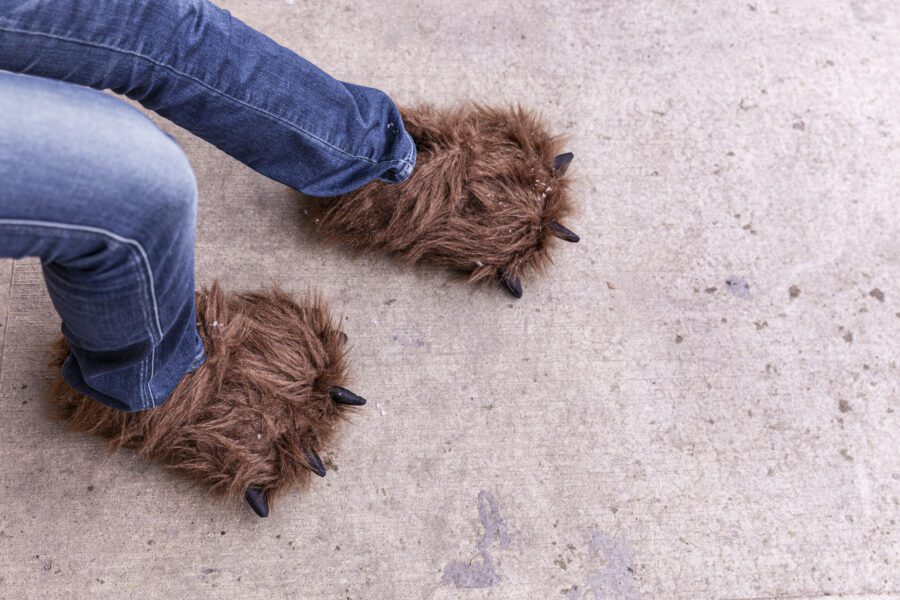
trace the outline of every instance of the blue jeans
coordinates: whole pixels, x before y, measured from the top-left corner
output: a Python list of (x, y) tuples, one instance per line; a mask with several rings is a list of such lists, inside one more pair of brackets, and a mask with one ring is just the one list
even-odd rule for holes
[(179, 147), (139, 112), (116, 98), (88, 88), (108, 89), (127, 95), (213, 144), (263, 174), (311, 196), (330, 196), (346, 193), (376, 178), (392, 183), (409, 177), (415, 162), (415, 147), (394, 104), (380, 91), (338, 81), (205, 0), (44, 0), (28, 2), (0, 0), (0, 70), (0, 94), (0, 257), (40, 256), (49, 294), (64, 323), (62, 329), (73, 351), (63, 367), (63, 377), (73, 388), (105, 404), (124, 411), (144, 410), (164, 403), (185, 373), (203, 363), (203, 347), (196, 330), (193, 267), (197, 190), (192, 169)]

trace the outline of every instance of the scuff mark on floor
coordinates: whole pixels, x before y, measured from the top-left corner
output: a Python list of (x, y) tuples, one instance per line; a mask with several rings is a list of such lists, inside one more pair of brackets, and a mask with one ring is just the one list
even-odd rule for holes
[(732, 276), (724, 280), (730, 292), (734, 295), (740, 298), (748, 298), (750, 294), (750, 287), (745, 278), (737, 276)]
[(584, 585), (576, 585), (566, 591), (566, 600), (582, 600), (587, 597), (596, 600), (616, 599), (621, 600), (640, 600), (641, 595), (637, 587), (631, 562), (631, 549), (628, 540), (623, 536), (610, 537), (600, 530), (591, 530), (586, 535), (588, 543), (588, 556), (591, 561), (600, 560), (600, 565), (588, 574)]
[(494, 585), (501, 580), (493, 560), (488, 550), (493, 543), (498, 542), (501, 549), (507, 549), (510, 544), (510, 540), (506, 523), (500, 514), (496, 498), (489, 492), (483, 490), (478, 493), (477, 503), (479, 515), (485, 533), (478, 542), (477, 546), (481, 559), (481, 563), (466, 563), (455, 561), (447, 564), (443, 571), (442, 581), (446, 583), (452, 583), (458, 588), (486, 588)]
[(415, 334), (409, 333), (399, 333), (391, 336), (392, 341), (405, 347), (420, 348), (425, 346), (426, 342)]

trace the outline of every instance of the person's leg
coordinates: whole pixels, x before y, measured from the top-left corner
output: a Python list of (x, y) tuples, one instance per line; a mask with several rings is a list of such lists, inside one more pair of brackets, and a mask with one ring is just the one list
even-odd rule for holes
[(48, 290), (63, 323), (62, 329), (72, 352), (61, 370), (68, 385), (107, 405), (127, 412), (147, 409), (163, 403), (187, 371), (203, 363), (203, 347), (196, 330), (193, 259), (197, 188), (190, 164), (176, 143), (137, 110), (106, 94), (71, 84), (0, 71), (0, 257), (40, 256)]
[(332, 196), (353, 190), (377, 178), (391, 183), (406, 179), (412, 171), (417, 150), (394, 103), (380, 90), (340, 82), (293, 52), (250, 27), (207, 0), (4, 0), (0, 0), (0, 69), (48, 77), (124, 94), (218, 147), (263, 174), (312, 196)]
[(188, 162), (176, 144), (137, 111), (112, 96), (70, 84), (0, 71), (0, 257), (40, 256), (50, 295), (62, 318), (65, 338), (53, 346), (53, 365), (62, 370), (49, 395), (57, 416), (73, 428), (107, 438), (113, 447), (130, 447), (146, 458), (162, 461), (219, 493), (243, 494), (257, 515), (267, 516), (270, 498), (327, 471), (318, 452), (329, 445), (342, 421), (365, 400), (342, 387), (346, 378), (345, 339), (320, 297), (297, 301), (278, 289), (228, 294), (216, 285), (194, 293), (193, 252), (197, 186)]

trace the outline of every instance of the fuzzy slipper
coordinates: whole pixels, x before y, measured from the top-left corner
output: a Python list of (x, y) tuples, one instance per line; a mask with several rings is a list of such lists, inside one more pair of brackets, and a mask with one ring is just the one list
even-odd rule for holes
[[(129, 414), (104, 406), (73, 390), (58, 376), (52, 393), (57, 415), (75, 430), (89, 432), (108, 439), (112, 451), (121, 447), (135, 448), (142, 457), (158, 460), (222, 494), (242, 494), (258, 516), (267, 517), (271, 497), (297, 484), (306, 484), (311, 472), (324, 477), (327, 471), (317, 452), (331, 441), (338, 425), (352, 407), (365, 404), (365, 400), (341, 387), (345, 377), (344, 345), (347, 337), (333, 324), (323, 300), (314, 297), (298, 303), (279, 289), (227, 296), (216, 284), (196, 295), (198, 329), (205, 346), (206, 362), (183, 379), (163, 406)], [(55, 345), (53, 366), (60, 367), (70, 351), (62, 338)]]
[(562, 138), (551, 135), (536, 115), (521, 108), (495, 109), (472, 105), (450, 110), (439, 110), (425, 106), (402, 111), (404, 122), (417, 147), (417, 164), (410, 178), (398, 185), (374, 182), (354, 192), (318, 203), (318, 231), (326, 238), (360, 249), (379, 249), (391, 252), (408, 262), (428, 261), (464, 272), (471, 282), (499, 281), (517, 298), (522, 296), (521, 275), (530, 271), (542, 271), (549, 261), (549, 252), (556, 238), (577, 243), (579, 237), (559, 223), (574, 212), (566, 172), (574, 154), (562, 151)]

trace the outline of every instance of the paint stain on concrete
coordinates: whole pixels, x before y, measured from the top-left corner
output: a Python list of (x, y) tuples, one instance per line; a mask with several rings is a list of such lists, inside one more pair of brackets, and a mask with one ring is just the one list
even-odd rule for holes
[(598, 566), (587, 575), (585, 583), (581, 585), (576, 585), (566, 591), (566, 600), (582, 600), (586, 599), (599, 600), (613, 599), (622, 600), (641, 600), (641, 595), (636, 584), (631, 558), (632, 552), (628, 540), (623, 536), (610, 537), (599, 529), (587, 532), (588, 550), (589, 559)]
[(392, 335), (392, 341), (402, 346), (413, 348), (421, 348), (425, 346), (426, 342), (416, 335), (405, 333)]
[(857, 20), (863, 23), (879, 24), (884, 23), (886, 19), (885, 12), (885, 7), (881, 2), (874, 0), (851, 0), (849, 4), (853, 15)]
[(745, 299), (749, 297), (750, 293), (750, 287), (745, 278), (737, 276), (730, 276), (725, 282), (730, 292), (737, 297)]
[(477, 504), (480, 520), (484, 529), (484, 533), (476, 545), (481, 559), (481, 563), (466, 563), (455, 561), (447, 564), (443, 570), (442, 582), (451, 583), (458, 588), (489, 588), (501, 580), (489, 550), (490, 546), (498, 542), (500, 549), (507, 549), (511, 545), (506, 522), (500, 514), (496, 498), (489, 492), (483, 490), (478, 493)]

